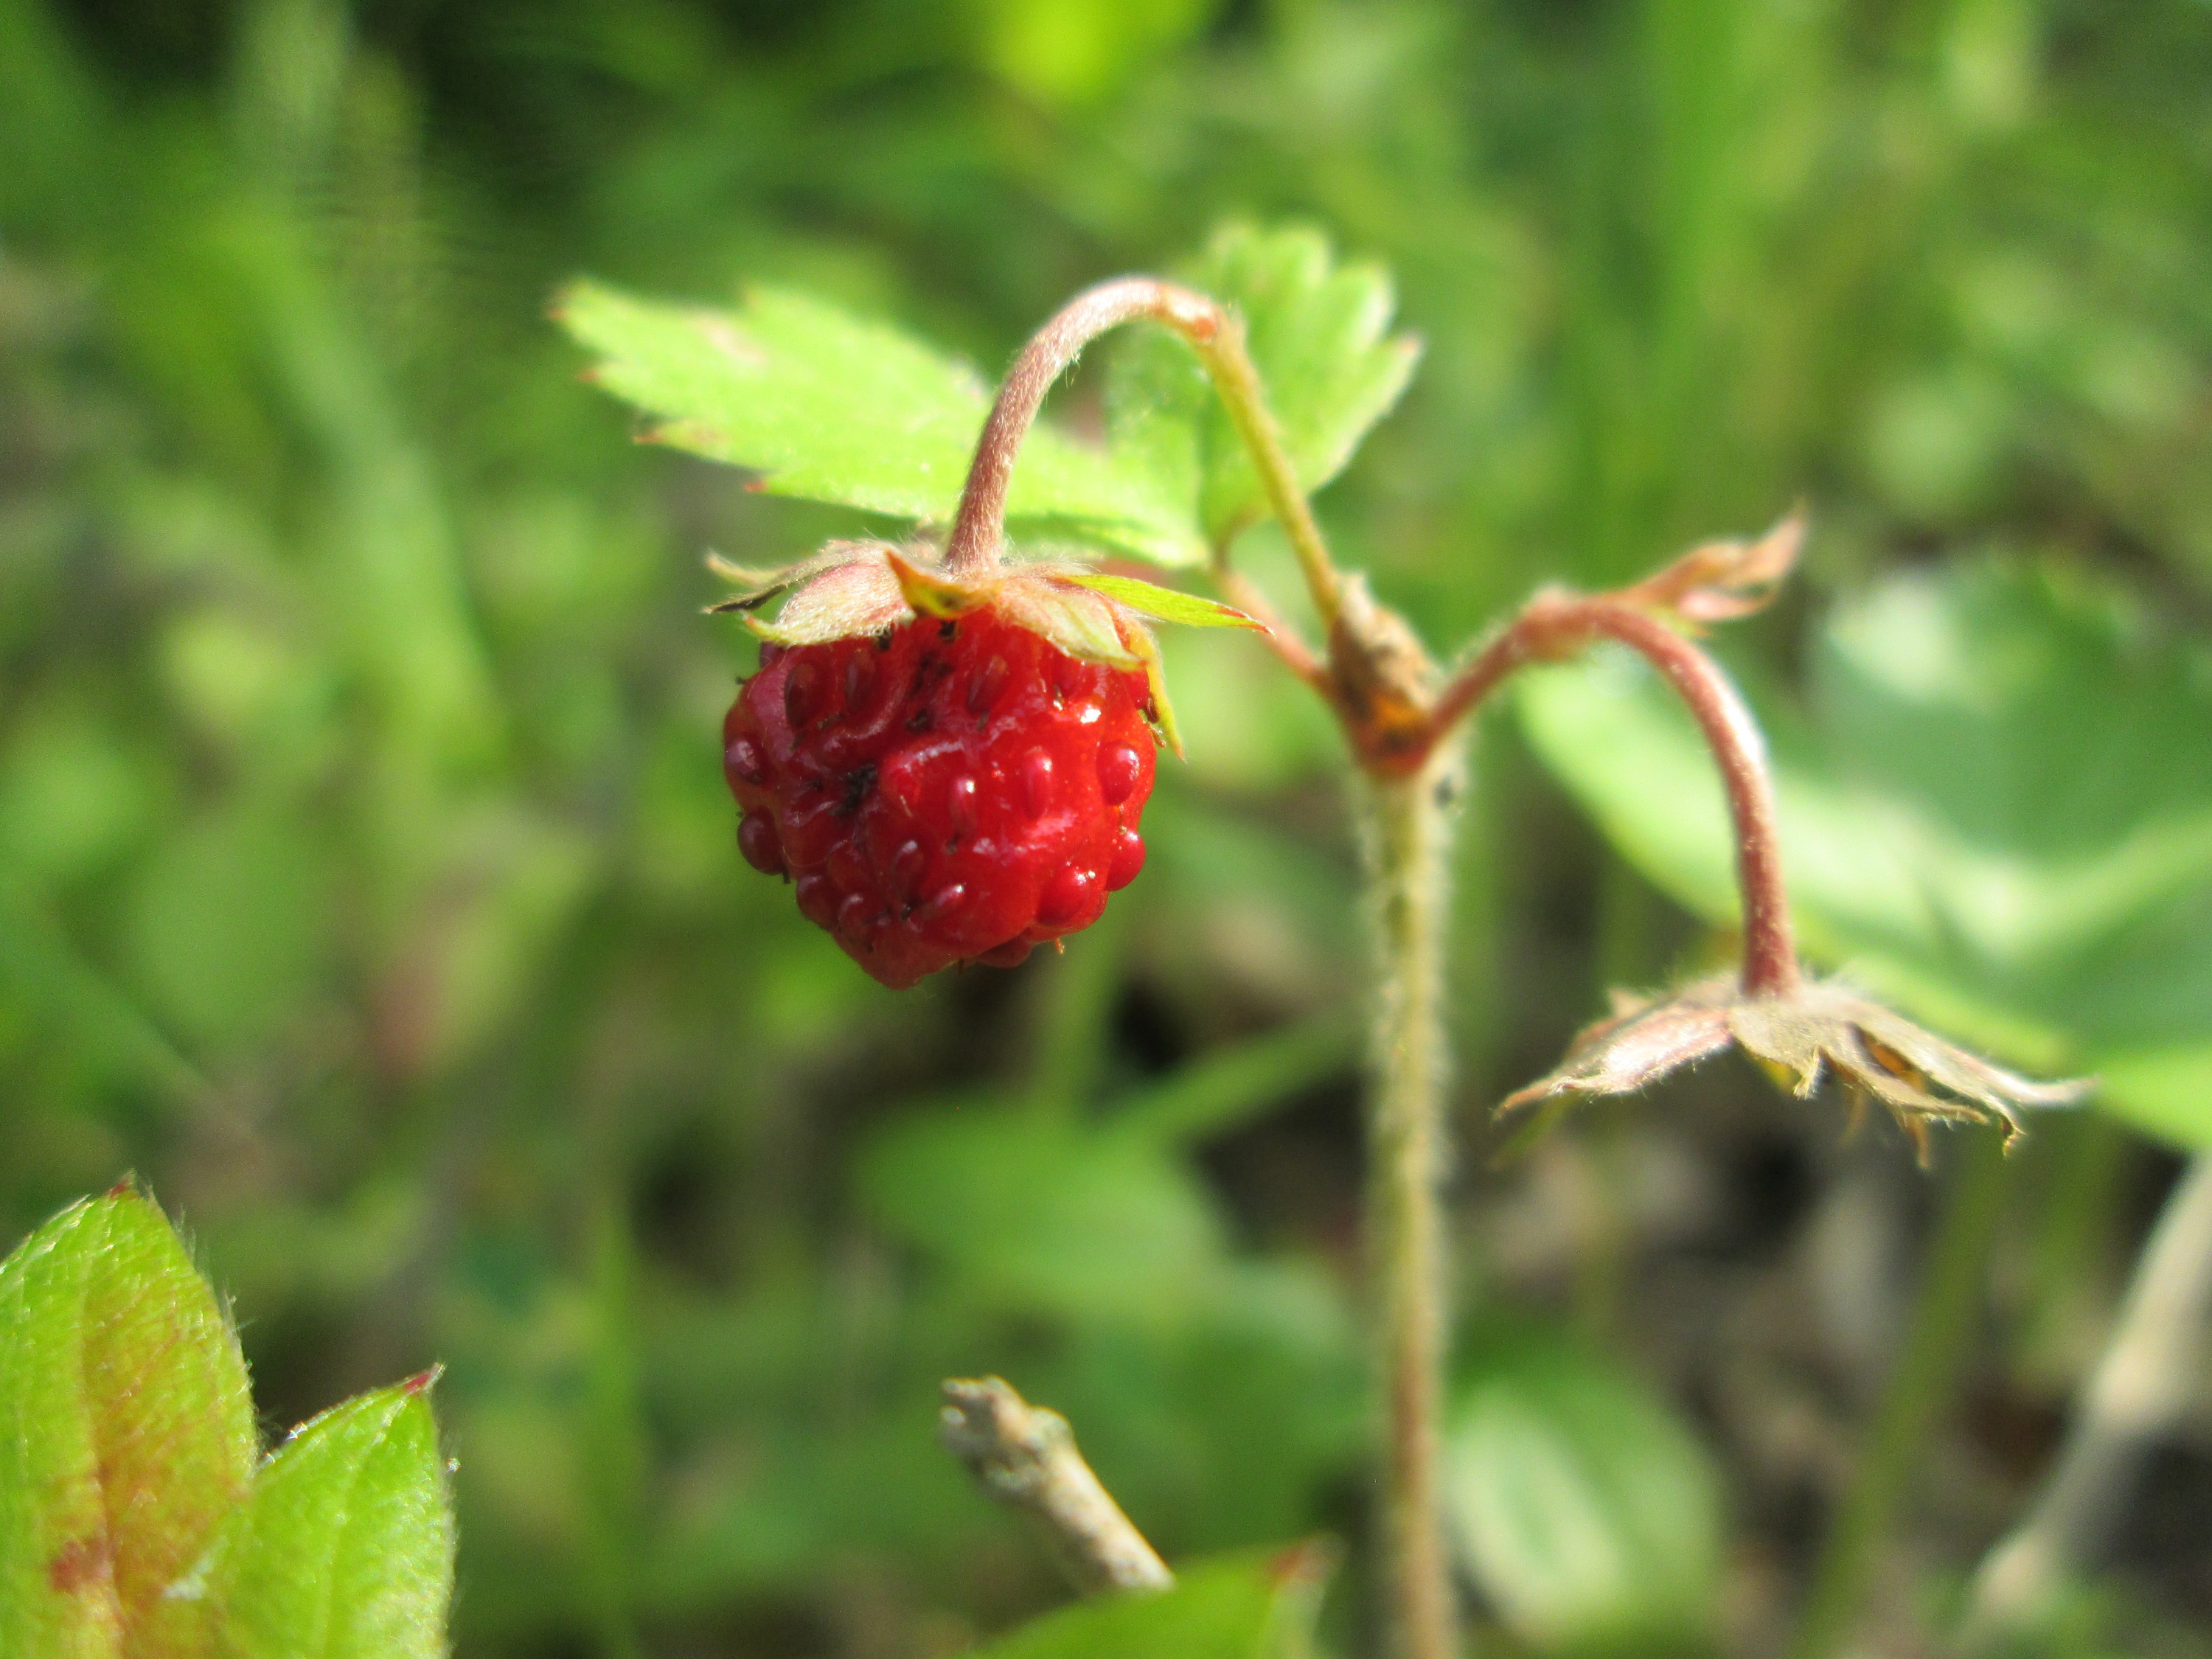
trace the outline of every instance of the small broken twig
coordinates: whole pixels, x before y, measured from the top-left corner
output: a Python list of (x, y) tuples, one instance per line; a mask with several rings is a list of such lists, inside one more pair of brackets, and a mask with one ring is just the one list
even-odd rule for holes
[(939, 1442), (969, 1468), (991, 1496), (1033, 1516), (1066, 1571), (1082, 1592), (1169, 1589), (1174, 1582), (1170, 1571), (1112, 1498), (1079, 1452), (1067, 1421), (1054, 1412), (1030, 1406), (1003, 1379), (988, 1378), (946, 1380), (939, 1425)]

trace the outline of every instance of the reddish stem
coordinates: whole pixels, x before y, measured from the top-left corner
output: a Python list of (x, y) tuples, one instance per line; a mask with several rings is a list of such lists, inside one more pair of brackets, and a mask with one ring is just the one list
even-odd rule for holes
[(945, 562), (951, 571), (968, 574), (988, 568), (999, 560), (1006, 504), (1016, 455), (1050, 387), (1090, 340), (1121, 323), (1145, 317), (1168, 324), (1197, 344), (1210, 341), (1221, 328), (1225, 315), (1217, 303), (1187, 289), (1149, 277), (1130, 276), (1107, 281), (1079, 294), (1032, 335), (1007, 374), (981, 433), (947, 544)]
[(1229, 602), (1261, 624), (1262, 639), (1290, 671), (1334, 703), (1334, 690), (1328, 669), (1311, 647), (1279, 614), (1262, 592), (1241, 573), (1222, 562), (1214, 568), (1215, 582)]
[(1455, 678), (1435, 705), (1433, 732), (1439, 738), (1516, 670), (1531, 661), (1559, 660), (1596, 635), (1610, 637), (1636, 650), (1656, 667), (1692, 714), (1719, 768), (1732, 816), (1745, 930), (1741, 986), (1747, 996), (1781, 995), (1796, 988), (1799, 972), (1783, 877), (1771, 784), (1763, 740), (1746, 706), (1716, 663), (1693, 643), (1646, 611), (1607, 599), (1545, 594), (1534, 601)]

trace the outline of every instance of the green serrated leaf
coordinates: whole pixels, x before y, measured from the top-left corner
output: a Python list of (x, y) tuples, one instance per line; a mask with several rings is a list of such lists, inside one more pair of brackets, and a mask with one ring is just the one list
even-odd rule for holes
[(1480, 1345), (1457, 1389), (1445, 1441), (1445, 1502), (1462, 1559), (1506, 1625), (1538, 1649), (1658, 1652), (1695, 1650), (1718, 1582), (1721, 1553), (1718, 1484), (1707, 1454), (1664, 1407), (1627, 1375), (1544, 1334), (1530, 1332)]
[[(1894, 577), (1836, 612), (1818, 643), (1804, 720), (1760, 699), (1774, 753), (1785, 869), (1804, 948), (1926, 1021), (2031, 1070), (2097, 1073), (2103, 1099), (2152, 1132), (2212, 1148), (2212, 1090), (2174, 1097), (2150, 1080), (2212, 1075), (2188, 1058), (2212, 1051), (2212, 669), (2199, 650), (2161, 637), (2115, 594), (2015, 567), (1990, 564)], [(1733, 915), (1728, 829), (1710, 760), (1662, 690), (1631, 661), (1607, 657), (1528, 676), (1517, 701), (1533, 744), (1624, 853), (1663, 887), (1717, 921)]]
[(1089, 573), (1068, 573), (1060, 579), (1098, 592), (1133, 610), (1163, 621), (1198, 627), (1261, 629), (1262, 625), (1243, 612), (1216, 601), (1126, 576)]
[(454, 1536), (447, 1479), (422, 1379), (359, 1396), (303, 1425), (257, 1474), (251, 1496), (226, 1528), (195, 1588), (210, 1601), (218, 1626), (218, 1659), (443, 1659), (453, 1580)]
[[(1231, 225), (1220, 231), (1186, 276), (1193, 286), (1236, 307), (1244, 320), (1252, 357), (1299, 479), (1307, 490), (1317, 489), (1341, 471), (1367, 432), (1402, 395), (1420, 352), (1414, 337), (1389, 333), (1395, 298), (1388, 272), (1371, 262), (1338, 263), (1325, 236), (1310, 228)], [(1114, 452), (1195, 516), (1217, 545), (1267, 514), (1260, 483), (1233, 425), (1194, 354), (1180, 341), (1152, 331), (1121, 343), (1106, 392)]]
[[(755, 288), (735, 312), (640, 301), (594, 283), (579, 283), (563, 295), (556, 313), (571, 334), (601, 357), (594, 377), (608, 389), (659, 418), (654, 440), (762, 473), (760, 489), (915, 520), (943, 523), (952, 515), (991, 395), (976, 374), (885, 325), (862, 320), (818, 300), (779, 289)], [(1194, 519), (1121, 461), (1042, 425), (1027, 437), (1012, 483), (1007, 508), (1010, 536), (1063, 538), (1168, 565), (1193, 564), (1205, 555)]]
[(1303, 1659), (1309, 1653), (1327, 1564), (1325, 1553), (1313, 1546), (1284, 1550), (1246, 1553), (1185, 1568), (1174, 1588), (1163, 1593), (1121, 1595), (1094, 1599), (1054, 1612), (975, 1651), (976, 1659), (1134, 1659), (1134, 1656), (1157, 1656), (1158, 1659)]
[(15, 1659), (125, 1654), (164, 1659), (202, 1651), (199, 1610), (163, 1594), (185, 1572), (248, 1487), (257, 1447), (244, 1361), (221, 1308), (156, 1206), (127, 1188), (74, 1206), (37, 1231), (0, 1266), (0, 1652)]

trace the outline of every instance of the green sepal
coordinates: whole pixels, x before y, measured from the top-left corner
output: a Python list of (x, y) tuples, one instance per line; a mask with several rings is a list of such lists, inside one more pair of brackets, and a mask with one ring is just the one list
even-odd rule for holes
[(1147, 631), (1139, 629), (1132, 630), (1139, 645), (1137, 653), (1141, 657), (1150, 690), (1153, 723), (1158, 737), (1179, 759), (1187, 758), (1178, 726), (1166, 688), (1164, 665), (1158, 647)]
[(1017, 580), (1006, 582), (994, 597), (993, 605), (1011, 623), (1040, 635), (1061, 651), (1079, 659), (1124, 669), (1140, 667), (1144, 658), (1127, 636), (1136, 628), (1124, 629), (1110, 600), (1061, 584)]
[(1061, 573), (1060, 580), (1100, 592), (1123, 606), (1158, 620), (1189, 626), (1213, 628), (1244, 628), (1266, 632), (1266, 626), (1247, 614), (1214, 600), (1127, 576), (1086, 572)]
[(969, 582), (921, 566), (892, 550), (885, 552), (884, 560), (906, 602), (916, 614), (947, 619), (967, 614), (990, 600), (996, 581)]
[(900, 584), (878, 550), (817, 570), (792, 592), (772, 622), (742, 612), (744, 626), (765, 641), (784, 646), (817, 644), (866, 634), (875, 634), (912, 619), (913, 613)]
[(817, 562), (811, 560), (798, 565), (778, 568), (742, 567), (710, 550), (703, 561), (712, 573), (739, 590), (736, 596), (704, 607), (708, 614), (750, 611), (767, 603), (802, 580)]

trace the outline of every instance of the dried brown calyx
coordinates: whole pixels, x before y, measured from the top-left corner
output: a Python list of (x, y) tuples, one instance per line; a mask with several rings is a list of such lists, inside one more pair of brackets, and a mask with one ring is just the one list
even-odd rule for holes
[(1504, 1100), (1501, 1115), (1542, 1100), (1630, 1093), (1734, 1045), (1753, 1057), (1800, 1098), (1809, 1097), (1832, 1073), (1850, 1096), (1855, 1127), (1869, 1097), (1885, 1105), (1927, 1162), (1929, 1123), (2002, 1121), (2008, 1148), (2023, 1133), (2022, 1111), (2075, 1103), (2090, 1087), (2086, 1079), (2037, 1084), (1947, 1042), (1840, 981), (1803, 980), (1780, 994), (1750, 995), (1732, 975), (1693, 982), (1662, 999), (1616, 993), (1614, 1015), (1580, 1032), (1559, 1068)]

